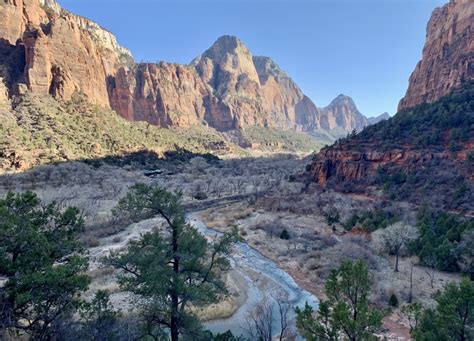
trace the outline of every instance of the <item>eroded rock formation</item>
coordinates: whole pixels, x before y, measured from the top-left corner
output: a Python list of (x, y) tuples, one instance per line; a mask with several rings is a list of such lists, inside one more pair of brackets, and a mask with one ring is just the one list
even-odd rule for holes
[(31, 92), (51, 95), (63, 99), (70, 99), (75, 91), (83, 92), (92, 102), (108, 108), (109, 104), (107, 88), (107, 79), (115, 74), (119, 67), (128, 63), (133, 60), (129, 51), (120, 46), (113, 35), (90, 20), (72, 14), (64, 10), (53, 0), (8, 0), (0, 2), (0, 12), (2, 16), (0, 23), (0, 39), (2, 55), (9, 55), (8, 60), (1, 60), (2, 67), (0, 76), (4, 78), (11, 92), (20, 84), (26, 84)]
[[(459, 184), (463, 181), (472, 181), (472, 170), (466, 162), (466, 155), (471, 152), (473, 143), (469, 126), (473, 116), (468, 110), (472, 92), (474, 45), (474, 2), (470, 0), (453, 0), (444, 6), (435, 10), (428, 25), (428, 32), (422, 60), (418, 64), (410, 79), (410, 84), (406, 96), (400, 103), (400, 109), (410, 108), (418, 104), (434, 102), (446, 95), (445, 102), (452, 106), (452, 115), (455, 111), (460, 116), (454, 121), (444, 124), (431, 120), (432, 116), (442, 111), (435, 103), (430, 106), (401, 112), (385, 124), (378, 125), (368, 129), (359, 135), (348, 139), (320, 151), (314, 158), (309, 173), (313, 180), (323, 185), (332, 181), (339, 185), (361, 182), (368, 186), (377, 176), (377, 169), (391, 168), (389, 177), (399, 172), (411, 174), (415, 171), (424, 172), (426, 178), (411, 180), (418, 185), (438, 181), (445, 184), (451, 176), (457, 179), (453, 183)], [(419, 136), (406, 135), (404, 131), (421, 131), (429, 138), (429, 142), (420, 143)], [(462, 140), (455, 140), (457, 130), (464, 131)], [(449, 167), (450, 176), (442, 174), (443, 167)], [(430, 178), (427, 174), (437, 174), (438, 179)], [(450, 96), (451, 91), (460, 87)], [(418, 129), (413, 129), (414, 125), (419, 125)]]
[(426, 39), (421, 61), (417, 65), (409, 80), (409, 85), (406, 95), (400, 102), (398, 110), (402, 110), (426, 102), (433, 102), (474, 78), (474, 2), (470, 0), (452, 0), (447, 4), (440, 8), (435, 9), (428, 24)]
[(62, 100), (69, 100), (75, 92), (83, 92), (91, 102), (114, 110), (122, 116), (133, 121), (145, 121), (161, 127), (187, 127), (202, 124), (224, 131), (254, 126), (304, 131), (341, 128), (346, 131), (359, 130), (367, 123), (350, 99), (338, 100), (322, 111), (302, 91), (292, 79), (270, 58), (254, 56), (238, 38), (231, 36), (222, 36), (207, 50), (187, 66), (162, 62), (157, 64), (144, 63), (136, 64), (130, 52), (118, 44), (115, 36), (92, 21), (63, 10), (55, 0), (0, 0), (0, 78), (10, 96), (24, 92), (25, 88), (34, 93), (47, 94)]

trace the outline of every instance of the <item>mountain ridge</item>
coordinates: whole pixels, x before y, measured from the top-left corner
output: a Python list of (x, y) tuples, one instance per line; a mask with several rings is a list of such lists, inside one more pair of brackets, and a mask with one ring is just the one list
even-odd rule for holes
[(162, 127), (188, 127), (196, 125), (207, 125), (221, 131), (240, 129), (250, 126), (275, 128), (309, 132), (337, 127), (349, 131), (360, 128), (359, 118), (347, 119), (343, 126), (338, 126), (340, 120), (325, 115), (285, 72), (269, 57), (253, 56), (249, 49), (236, 36), (222, 36), (209, 48), (188, 65), (168, 63), (136, 63), (130, 51), (119, 44), (115, 36), (95, 22), (65, 10), (54, 0), (7, 0), (0, 3), (0, 9), (6, 18), (0, 24), (0, 55), (5, 56), (0, 63), (0, 83), (4, 83), (9, 97), (21, 95), (28, 91), (68, 101), (77, 92), (84, 93), (91, 102), (114, 110), (124, 118), (134, 121), (143, 121)]

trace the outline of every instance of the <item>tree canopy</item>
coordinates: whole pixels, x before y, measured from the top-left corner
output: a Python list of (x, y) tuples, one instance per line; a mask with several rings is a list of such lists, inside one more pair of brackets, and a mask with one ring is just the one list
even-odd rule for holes
[(22, 330), (33, 335), (37, 339), (46, 338), (51, 331), (57, 319), (71, 312), (77, 302), (76, 295), (88, 287), (89, 279), (84, 273), (88, 266), (88, 261), (80, 244), (77, 240), (77, 234), (83, 227), (83, 221), (79, 211), (75, 208), (60, 209), (56, 204), (42, 205), (36, 194), (29, 192), (19, 194), (9, 193), (0, 202), (0, 276), (5, 277), (7, 282), (0, 288), (0, 327), (5, 330), (15, 331)]
[(172, 340), (177, 340), (179, 336), (196, 337), (202, 332), (198, 321), (189, 308), (197, 307), (217, 302), (227, 291), (221, 275), (230, 268), (226, 256), (236, 238), (236, 234), (227, 234), (212, 243), (186, 222), (184, 211), (180, 203), (181, 197), (180, 193), (171, 193), (159, 187), (137, 184), (131, 188), (128, 194), (119, 202), (118, 209), (136, 217), (144, 215), (161, 217), (164, 222), (164, 228), (157, 227), (155, 231), (143, 235), (140, 240), (132, 241), (125, 253), (112, 255), (105, 261), (122, 271), (118, 281), (123, 289), (135, 294), (143, 308), (145, 334), (156, 338), (169, 331)]
[(361, 259), (355, 262), (343, 261), (339, 267), (332, 270), (324, 288), (329, 299), (321, 301), (317, 315), (315, 316), (313, 310), (308, 304), (302, 309), (297, 308), (297, 325), (304, 337), (308, 340), (349, 340), (353, 341), (377, 339), (374, 334), (381, 328), (384, 312), (368, 305), (368, 300), (371, 284), (368, 269)]

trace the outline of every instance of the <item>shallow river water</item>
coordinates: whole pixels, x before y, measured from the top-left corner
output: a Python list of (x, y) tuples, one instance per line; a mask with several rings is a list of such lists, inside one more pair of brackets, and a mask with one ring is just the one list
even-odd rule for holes
[[(316, 309), (318, 305), (318, 300), (315, 296), (299, 287), (290, 275), (277, 266), (274, 262), (243, 242), (238, 242), (230, 258), (232, 278), (238, 277), (240, 290), (244, 292), (242, 296), (243, 302), (231, 317), (204, 322), (205, 327), (213, 332), (223, 332), (230, 330), (235, 335), (242, 335), (249, 338), (247, 319), (249, 312), (255, 309), (257, 305), (266, 299), (272, 302), (272, 295), (281, 294), (285, 297), (291, 308), (288, 316), (289, 328), (295, 332), (295, 318), (294, 307), (303, 306), (307, 302)], [(124, 250), (130, 241), (139, 239), (141, 235), (152, 230), (155, 225), (159, 223), (159, 219), (155, 218), (130, 225), (126, 230), (113, 236), (102, 238), (100, 246), (89, 249), (91, 257), (91, 269), (96, 269), (100, 267), (100, 259), (114, 251)], [(209, 239), (217, 238), (221, 233), (207, 227), (200, 218), (199, 213), (191, 213), (186, 216), (188, 222)], [(110, 297), (115, 306), (128, 309), (128, 296), (123, 293), (116, 293)], [(276, 308), (273, 312), (274, 318), (273, 326), (275, 334), (279, 333), (280, 320)]]
[[(295, 331), (295, 316), (294, 309), (298, 306), (302, 307), (307, 301), (312, 307), (317, 308), (318, 304), (318, 299), (313, 295), (299, 286), (290, 275), (277, 266), (274, 262), (257, 251), (245, 243), (239, 242), (236, 246), (230, 260), (233, 271), (243, 278), (246, 285), (246, 300), (232, 316), (228, 318), (210, 321), (205, 323), (206, 328), (214, 332), (223, 332), (230, 330), (236, 335), (248, 336), (248, 331), (247, 316), (262, 300), (269, 299), (276, 293), (281, 293), (285, 296), (291, 308), (288, 318), (290, 328)], [(202, 233), (211, 238), (218, 237), (221, 233), (207, 227), (200, 218), (198, 213), (194, 213), (187, 216), (189, 223)], [(280, 324), (279, 315), (274, 308), (274, 332), (278, 334)]]

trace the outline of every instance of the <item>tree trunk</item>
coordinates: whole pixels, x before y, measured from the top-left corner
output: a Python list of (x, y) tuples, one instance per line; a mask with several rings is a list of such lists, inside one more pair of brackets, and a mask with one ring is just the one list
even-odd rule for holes
[(411, 263), (410, 280), (410, 287), (408, 303), (412, 303), (413, 295), (413, 269), (414, 265), (412, 264)]
[(174, 287), (171, 296), (171, 311), (170, 332), (172, 341), (178, 341), (179, 333), (179, 321), (178, 323), (179, 315), (179, 304), (178, 287), (177, 289), (178, 284), (177, 282), (179, 274), (179, 263), (180, 259), (178, 253), (178, 232), (176, 227), (172, 226), (172, 240), (173, 262), (173, 270), (175, 274), (175, 278), (173, 282)]
[(399, 266), (398, 268), (399, 262), (399, 250), (397, 249), (395, 253), (396, 259), (395, 266), (395, 270), (393, 271), (398, 272), (399, 272)]

